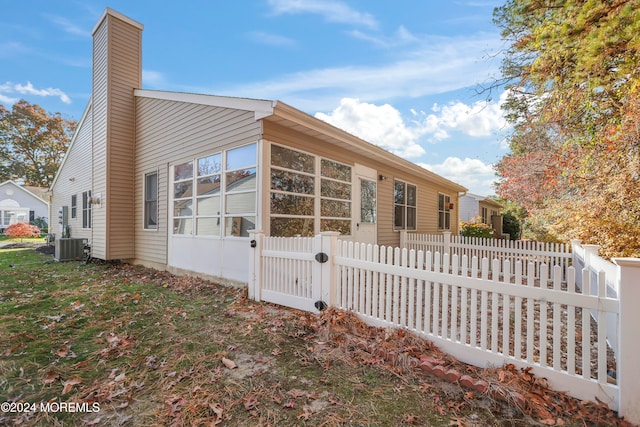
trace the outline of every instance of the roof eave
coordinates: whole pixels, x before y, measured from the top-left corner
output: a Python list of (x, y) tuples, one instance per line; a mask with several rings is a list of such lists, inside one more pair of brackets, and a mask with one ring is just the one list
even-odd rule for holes
[(467, 188), (416, 164), (400, 157), (380, 147), (355, 136), (341, 129), (297, 109), (287, 104), (277, 100), (274, 104), (274, 115), (296, 123), (318, 132), (323, 133), (335, 139), (356, 147), (361, 150), (367, 153), (370, 158), (376, 159), (384, 163), (391, 164), (401, 169), (409, 171), (414, 174), (428, 177), (431, 181), (445, 185), (459, 192), (467, 192)]

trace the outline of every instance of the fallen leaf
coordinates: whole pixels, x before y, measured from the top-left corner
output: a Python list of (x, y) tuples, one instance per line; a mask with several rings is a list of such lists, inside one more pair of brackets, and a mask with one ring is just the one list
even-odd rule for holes
[(65, 381), (62, 383), (64, 387), (63, 388), (62, 394), (65, 394), (71, 391), (75, 385), (82, 383), (83, 380), (79, 377), (76, 376), (69, 379), (69, 380)]
[(42, 382), (45, 384), (50, 384), (54, 382), (58, 379), (59, 379), (59, 374), (56, 372), (52, 370), (50, 370), (49, 372), (48, 370), (46, 377), (44, 378)]
[(405, 422), (410, 425), (417, 425), (418, 423), (418, 417), (412, 414), (410, 414), (406, 416)]
[(84, 419), (82, 421), (84, 425), (91, 426), (98, 425), (102, 419), (99, 417), (92, 420), (88, 420)]
[(243, 402), (244, 406), (247, 411), (250, 411), (256, 408), (259, 402), (255, 396), (251, 395), (250, 395), (243, 398)]
[(128, 415), (120, 417), (118, 421), (119, 425), (123, 425), (130, 420), (133, 416), (131, 415)]
[(299, 389), (295, 389), (295, 388), (293, 389), (288, 391), (288, 393), (292, 398), (296, 399), (307, 395), (307, 393)]
[(237, 367), (237, 366), (234, 361), (231, 360), (224, 357), (221, 360), (224, 365), (229, 369), (233, 369)]
[(86, 360), (85, 361), (79, 362), (71, 366), (75, 369), (83, 368), (88, 366), (90, 361)]
[(210, 402), (209, 406), (216, 416), (216, 420), (212, 424), (215, 425), (219, 424), (223, 421), (222, 417), (223, 413), (223, 409), (219, 403), (212, 404)]
[(301, 419), (308, 420), (308, 419), (312, 414), (307, 406), (306, 405), (303, 409), (303, 413), (299, 414), (296, 418)]

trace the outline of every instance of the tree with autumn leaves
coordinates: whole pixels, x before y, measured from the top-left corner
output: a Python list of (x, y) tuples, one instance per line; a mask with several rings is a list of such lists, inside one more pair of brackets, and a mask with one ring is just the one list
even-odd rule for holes
[(11, 179), (29, 185), (49, 188), (63, 158), (77, 124), (74, 120), (63, 119), (59, 113), (50, 115), (43, 108), (24, 100), (20, 100), (9, 110), (0, 104), (0, 182)]
[(494, 22), (502, 29), (502, 35), (510, 44), (503, 61), (502, 72), (509, 96), (504, 108), (514, 130), (510, 137), (510, 152), (496, 166), (500, 179), (496, 190), (502, 198), (515, 202), (527, 211), (527, 223), (534, 225), (538, 233), (564, 240), (575, 238), (602, 246), (602, 253), (607, 256), (640, 256), (640, 0), (511, 0), (494, 11)]

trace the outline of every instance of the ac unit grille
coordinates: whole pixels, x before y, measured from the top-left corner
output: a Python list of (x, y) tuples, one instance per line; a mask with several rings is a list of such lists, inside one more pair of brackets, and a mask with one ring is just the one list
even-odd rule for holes
[(85, 239), (79, 238), (61, 238), (55, 240), (55, 255), (54, 257), (56, 261), (68, 261), (81, 260), (84, 256), (84, 245)]

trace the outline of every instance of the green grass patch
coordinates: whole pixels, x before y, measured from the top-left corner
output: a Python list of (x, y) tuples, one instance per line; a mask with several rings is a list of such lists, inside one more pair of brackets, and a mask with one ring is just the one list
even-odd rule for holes
[[(134, 266), (75, 262), (53, 263), (51, 255), (43, 255), (31, 249), (0, 249), (0, 401), (39, 402), (76, 402), (99, 405), (100, 412), (76, 412), (0, 414), (0, 424), (40, 425), (115, 425), (344, 426), (451, 425), (452, 420), (476, 420), (478, 425), (504, 425), (485, 408), (464, 402), (463, 391), (453, 384), (448, 391), (428, 385), (429, 378), (409, 376), (376, 359), (361, 359), (354, 343), (325, 334), (312, 315), (246, 300), (245, 291), (219, 286), (210, 282)], [(449, 400), (460, 404), (447, 406)]]

